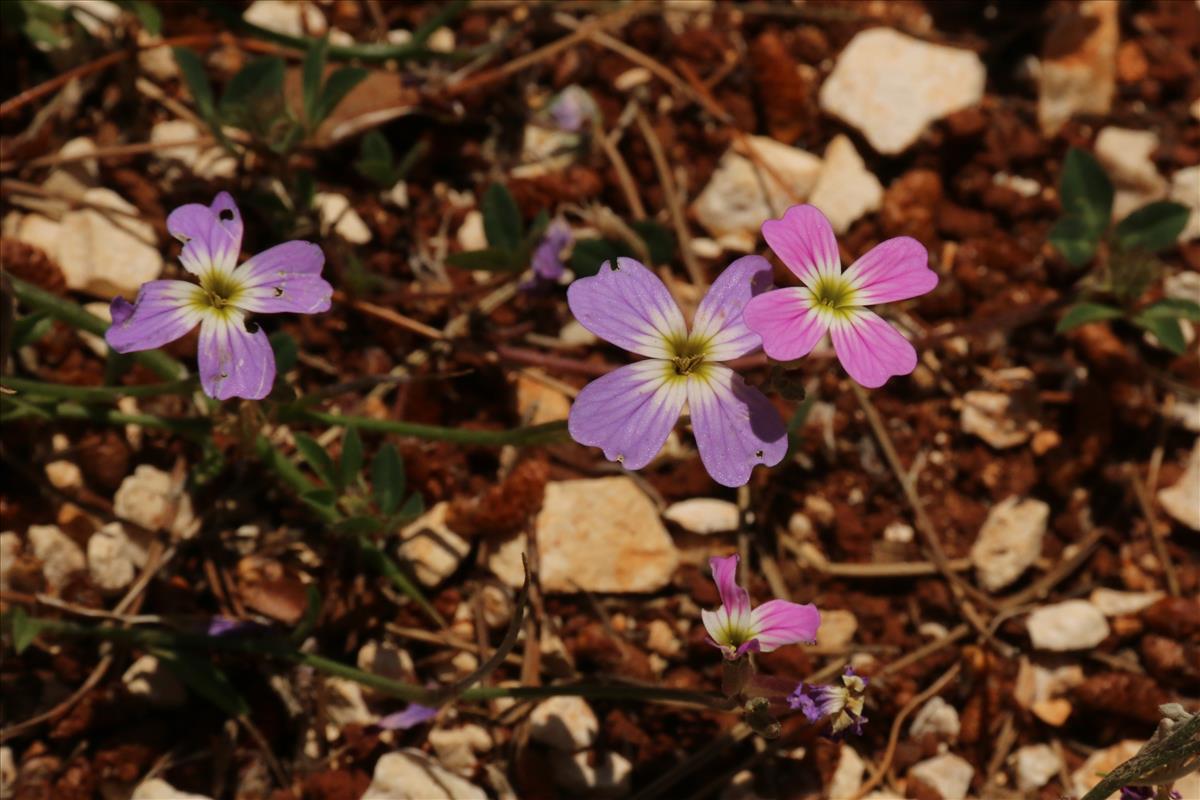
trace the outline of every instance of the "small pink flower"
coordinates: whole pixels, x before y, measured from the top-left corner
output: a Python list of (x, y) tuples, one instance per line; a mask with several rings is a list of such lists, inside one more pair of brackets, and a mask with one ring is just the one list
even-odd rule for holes
[(763, 237), (783, 262), (803, 282), (803, 287), (778, 289), (753, 297), (744, 309), (745, 324), (762, 338), (765, 354), (778, 361), (791, 361), (807, 355), (828, 331), (838, 358), (851, 377), (866, 388), (881, 387), (891, 376), (911, 374), (917, 363), (916, 351), (906, 338), (866, 306), (909, 299), (929, 292), (937, 285), (938, 275), (928, 268), (927, 250), (912, 237), (898, 237), (881, 242), (843, 272), (836, 240), (828, 219), (813, 205), (798, 205), (788, 209), (781, 220), (769, 220), (762, 225)]
[(814, 643), (820, 623), (820, 613), (813, 604), (798, 604), (782, 600), (772, 600), (752, 609), (747, 590), (737, 584), (736, 575), (739, 557), (734, 555), (727, 557), (714, 557), (710, 559), (710, 566), (722, 603), (717, 611), (701, 610), (701, 617), (711, 643), (721, 649), (726, 659), (734, 660), (749, 652), (770, 652), (783, 645), (799, 643)]

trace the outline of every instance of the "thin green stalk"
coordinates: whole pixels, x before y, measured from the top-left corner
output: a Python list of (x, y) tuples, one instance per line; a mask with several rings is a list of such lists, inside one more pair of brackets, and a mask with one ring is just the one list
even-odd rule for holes
[[(87, 406), (72, 402), (63, 402), (43, 409), (53, 416), (62, 419), (85, 419), (96, 423), (116, 425), (134, 424), (147, 428), (167, 430), (190, 439), (201, 439), (209, 434), (211, 426), (207, 419), (197, 418), (164, 418), (149, 414), (127, 413), (95, 406)], [(6, 421), (8, 416), (0, 412), (0, 422)]]
[(4, 377), (1, 382), (5, 388), (11, 389), (27, 396), (74, 401), (80, 403), (111, 403), (123, 397), (151, 397), (172, 394), (189, 394), (199, 385), (195, 377), (157, 384), (126, 386), (79, 386), (60, 384), (15, 377)]
[(499, 431), (474, 430), (338, 414), (294, 408), (281, 408), (281, 417), (303, 421), (356, 428), (360, 430), (462, 444), (491, 446), (547, 444), (566, 440), (566, 423), (562, 421), (551, 422), (538, 425)]
[[(43, 312), (75, 328), (101, 336), (107, 331), (110, 323), (92, 314), (74, 302), (57, 296), (18, 278), (9, 275), (14, 294), (21, 303), (34, 310)], [(133, 358), (163, 378), (172, 381), (180, 379), (187, 375), (187, 369), (178, 361), (157, 349), (132, 354)]]

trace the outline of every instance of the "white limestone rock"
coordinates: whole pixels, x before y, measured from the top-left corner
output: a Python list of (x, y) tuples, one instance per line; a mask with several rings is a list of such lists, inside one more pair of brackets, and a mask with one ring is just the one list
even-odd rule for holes
[[(1080, 767), (1071, 773), (1072, 794), (1077, 797), (1083, 797), (1088, 791), (1102, 780), (1104, 775), (1137, 754), (1144, 742), (1130, 739), (1126, 739), (1112, 746), (1093, 752)], [(1116, 800), (1119, 792), (1113, 792), (1107, 800)]]
[(470, 544), (446, 524), (446, 517), (450, 504), (444, 501), (437, 504), (416, 520), (405, 527), (400, 533), (401, 543), (399, 547), (400, 554), (411, 564), (418, 581), (427, 586), (435, 586), (453, 573), (470, 550)]
[(828, 786), (827, 795), (830, 799), (855, 797), (861, 787), (865, 768), (865, 762), (853, 747), (843, 742), (841, 749), (837, 766)]
[(368, 709), (364, 697), (362, 684), (349, 679), (337, 677), (326, 677), (324, 683), (323, 708), (327, 722), (327, 738), (333, 738), (341, 729), (350, 724), (368, 725), (376, 721), (377, 716)]
[(343, 194), (328, 192), (317, 192), (314, 196), (314, 205), (319, 215), (323, 234), (327, 235), (331, 230), (350, 244), (365, 244), (371, 241), (372, 237), (371, 231), (356, 210), (351, 207), (349, 198)]
[(577, 795), (586, 793), (601, 796), (619, 797), (628, 795), (633, 766), (629, 760), (617, 753), (609, 751), (595, 756), (593, 765), (591, 755), (586, 752), (571, 754), (563, 752), (555, 753), (551, 759), (551, 767), (554, 779), (560, 787)]
[(856, 220), (881, 207), (884, 193), (883, 186), (873, 173), (868, 170), (849, 137), (839, 133), (829, 144), (825, 152), (823, 166), (808, 201), (826, 215), (835, 233), (844, 234)]
[(1184, 473), (1174, 485), (1159, 490), (1157, 494), (1160, 505), (1171, 517), (1195, 531), (1200, 531), (1200, 438), (1194, 446)]
[(1071, 7), (1048, 33), (1043, 50), (1043, 57), (1037, 68), (1039, 122), (1044, 136), (1054, 136), (1075, 113), (1103, 115), (1110, 111), (1115, 90), (1116, 58), (1119, 36), (1117, 0), (1085, 0)]
[(160, 778), (151, 778), (140, 783), (134, 790), (129, 800), (212, 800), (209, 796), (181, 791)]
[(1033, 611), (1027, 619), (1027, 627), (1033, 646), (1038, 649), (1062, 652), (1093, 648), (1109, 636), (1110, 628), (1102, 612), (1086, 600), (1069, 600), (1044, 606)]
[(1018, 788), (1025, 793), (1041, 788), (1058, 773), (1061, 767), (1061, 759), (1055, 750), (1049, 745), (1043, 743), (1019, 748), (1011, 758), (1016, 775)]
[(595, 713), (583, 698), (567, 696), (551, 697), (539, 703), (530, 714), (530, 734), (533, 739), (561, 751), (572, 752), (590, 747), (595, 743), (600, 727)]
[(1101, 130), (1096, 139), (1095, 152), (1097, 159), (1111, 178), (1115, 188), (1111, 219), (1118, 221), (1142, 206), (1166, 196), (1168, 185), (1166, 179), (1161, 176), (1151, 157), (1159, 145), (1159, 136), (1152, 131), (1138, 130), (1110, 126)]
[(915, 715), (911, 724), (909, 734), (913, 738), (919, 738), (925, 735), (930, 734), (952, 740), (957, 738), (961, 729), (959, 714), (956, 708), (939, 696), (935, 696), (926, 702)]
[(975, 105), (982, 99), (987, 71), (977, 55), (971, 51), (932, 44), (884, 27), (875, 27), (857, 34), (842, 51), (832, 73), (821, 87), (819, 98), (821, 109), (840, 118), (859, 130), (876, 150), (885, 155), (897, 154), (909, 148), (933, 122), (956, 111)]
[(256, 0), (243, 12), (243, 19), (247, 22), (294, 37), (319, 36), (326, 32), (327, 24), (324, 16), (316, 4), (307, 0)]
[(178, 486), (170, 474), (149, 464), (141, 464), (136, 467), (133, 473), (125, 478), (114, 496), (114, 513), (119, 518), (128, 520), (150, 531), (168, 530), (174, 539), (189, 539), (198, 532), (199, 526), (194, 514), (190, 497), (182, 486)]
[(1095, 606), (1107, 617), (1111, 617), (1136, 614), (1152, 605), (1165, 596), (1162, 591), (1139, 592), (1121, 591), (1105, 588), (1098, 588), (1093, 590), (1088, 600)]
[(22, 550), (22, 544), (20, 536), (12, 531), (0, 532), (0, 590), (7, 591), (11, 589), (10, 578), (10, 573)]
[(105, 524), (89, 538), (87, 548), (87, 563), (92, 582), (104, 593), (114, 594), (123, 590), (133, 582), (140, 562), (143, 566), (145, 562), (145, 551), (133, 544), (119, 521)]
[(122, 676), (122, 682), (126, 690), (131, 697), (145, 702), (157, 708), (166, 709), (179, 708), (187, 703), (187, 692), (184, 685), (167, 666), (162, 663), (158, 657), (151, 654), (145, 654), (137, 659)]
[(669, 506), (663, 513), (664, 518), (677, 524), (688, 532), (699, 534), (710, 534), (737, 530), (740, 524), (740, 511), (735, 503), (715, 498), (702, 498), (698, 497), (676, 502)]
[(1040, 554), (1050, 512), (1049, 506), (1042, 501), (1030, 498), (1022, 499), (1014, 496), (1006, 499), (991, 509), (972, 548), (970, 556), (980, 584), (989, 591), (994, 592), (1007, 586), (1019, 578), (1024, 571), (1036, 561)]
[(14, 796), (19, 772), (11, 748), (3, 745), (0, 749), (0, 800), (10, 800)]
[(858, 626), (857, 618), (852, 611), (844, 609), (822, 609), (821, 614), (821, 623), (817, 633), (817, 643), (819, 647), (833, 649), (846, 647), (852, 642)]
[(43, 574), (48, 585), (53, 589), (60, 588), (71, 574), (86, 569), (86, 559), (80, 546), (56, 525), (31, 525), (27, 531), (27, 539), (34, 554), (42, 563)]
[(472, 775), (478, 767), (478, 754), (489, 752), (493, 745), (492, 737), (485, 728), (472, 722), (453, 728), (435, 728), (428, 733), (428, 740), (441, 764), (448, 769), (465, 777)]
[(974, 774), (974, 769), (969, 762), (951, 752), (940, 755), (920, 762), (912, 766), (909, 771), (909, 777), (918, 781), (936, 792), (944, 800), (965, 800)]
[(487, 796), (482, 789), (443, 767), (428, 755), (416, 749), (405, 749), (383, 755), (377, 762), (371, 782), (360, 800), (428, 800), (433, 797), (448, 800), (486, 800)]
[(456, 236), (457, 242), (464, 251), (472, 251), (486, 249), (488, 246), (482, 213), (477, 210), (473, 209), (468, 211), (458, 229)]
[(1200, 165), (1180, 169), (1172, 175), (1169, 192), (1169, 199), (1187, 206), (1191, 209), (1188, 223), (1178, 236), (1178, 241), (1185, 242), (1200, 238)]
[[(218, 144), (200, 145), (193, 143), (206, 134), (199, 127), (190, 121), (174, 119), (157, 122), (151, 130), (150, 141), (161, 148), (154, 151), (155, 159), (166, 164), (178, 163), (197, 177), (206, 180), (228, 179), (233, 177), (237, 170), (237, 160)], [(172, 146), (172, 142), (181, 143)]]

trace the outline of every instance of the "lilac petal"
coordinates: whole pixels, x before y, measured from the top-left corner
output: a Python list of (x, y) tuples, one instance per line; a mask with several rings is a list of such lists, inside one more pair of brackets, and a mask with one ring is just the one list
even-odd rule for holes
[(596, 335), (630, 352), (653, 358), (669, 358), (674, 354), (670, 343), (686, 340), (687, 328), (681, 312), (662, 281), (648, 268), (631, 258), (618, 258), (615, 264), (606, 261), (596, 275), (574, 281), (568, 289), (568, 303), (571, 311), (583, 326)]
[(649, 463), (661, 449), (679, 416), (687, 396), (684, 381), (675, 376), (670, 361), (648, 360), (624, 366), (588, 384), (576, 398), (569, 412), (568, 429), (573, 439), (580, 444), (601, 447), (607, 459), (621, 462), (628, 469), (638, 469)]
[(743, 317), (744, 308), (751, 298), (765, 291), (771, 286), (772, 270), (769, 262), (761, 256), (746, 256), (736, 260), (727, 267), (710, 288), (698, 307), (692, 328), (692, 340), (705, 343), (705, 359), (712, 361), (727, 361), (756, 351), (761, 345), (761, 338), (745, 324)]
[(203, 390), (211, 397), (222, 400), (234, 397), (249, 399), (262, 399), (270, 393), (275, 375), (275, 362), (273, 352), (265, 332), (258, 328), (252, 333), (247, 330), (244, 313), (232, 309), (224, 312), (212, 312), (204, 318), (201, 324), (198, 346), (199, 371)]
[(792, 287), (770, 291), (753, 298), (747, 303), (744, 313), (746, 326), (761, 338), (764, 351), (769, 357), (778, 361), (790, 361), (806, 356), (820, 341), (830, 326), (830, 317), (812, 308), (812, 293), (806, 288)]
[(737, 583), (737, 570), (740, 557), (735, 554), (727, 557), (711, 557), (709, 561), (713, 579), (717, 587), (722, 603), (722, 607), (731, 619), (735, 620), (750, 612), (750, 601), (748, 591)]
[(556, 283), (567, 269), (561, 259), (561, 254), (564, 248), (570, 243), (572, 236), (570, 228), (562, 220), (555, 220), (549, 226), (544, 236), (533, 254), (531, 261), (532, 270), (538, 278)]
[(928, 254), (925, 247), (912, 237), (897, 237), (885, 241), (874, 247), (850, 266), (843, 274), (843, 278), (857, 290), (854, 299), (854, 305), (867, 305), (904, 300), (925, 294), (935, 289), (939, 275), (928, 268)]
[(106, 342), (117, 352), (126, 353), (156, 348), (182, 337), (200, 321), (202, 312), (193, 301), (201, 290), (196, 284), (172, 280), (155, 280), (142, 285), (133, 305), (120, 296), (113, 300), (110, 306), (113, 323), (105, 333)]
[(232, 271), (236, 265), (240, 252), (243, 231), (243, 222), (239, 211), (231, 196), (225, 191), (216, 196), (211, 206), (188, 204), (173, 210), (167, 219), (167, 228), (171, 235), (185, 243), (180, 258), (185, 268), (196, 275), (203, 276), (213, 269), (228, 273)]
[(794, 709), (801, 710), (808, 721), (814, 723), (820, 720), (824, 715), (811, 694), (809, 685), (801, 684), (797, 689), (788, 699), (789, 705)]
[(831, 336), (836, 354), (849, 375), (863, 387), (879, 388), (893, 375), (906, 375), (912, 372), (918, 362), (914, 346), (894, 328), (875, 313), (859, 307), (833, 321)]
[(252, 257), (234, 271), (233, 276), (240, 286), (235, 305), (247, 311), (266, 313), (314, 313), (327, 311), (330, 307), (332, 288), (320, 275), (324, 262), (324, 256), (320, 247), (310, 242), (296, 240), (277, 245)]
[(769, 246), (790, 270), (809, 288), (813, 288), (818, 278), (837, 276), (840, 272), (840, 258), (835, 235), (826, 217), (815, 206), (804, 204), (789, 208), (781, 220), (768, 220), (762, 224), (762, 233)]
[(438, 709), (425, 706), (416, 703), (412, 703), (403, 710), (384, 716), (375, 723), (376, 727), (386, 730), (406, 730), (428, 721), (437, 715)]
[(771, 600), (754, 609), (751, 616), (751, 624), (763, 652), (769, 652), (783, 645), (801, 643), (814, 643), (821, 619), (818, 609), (812, 604), (799, 604), (782, 600)]
[(688, 400), (693, 430), (704, 466), (712, 478), (722, 485), (736, 487), (746, 484), (755, 465), (775, 466), (783, 459), (788, 447), (785, 423), (768, 399), (758, 390), (747, 385), (742, 378), (727, 367), (712, 364), (688, 381)]

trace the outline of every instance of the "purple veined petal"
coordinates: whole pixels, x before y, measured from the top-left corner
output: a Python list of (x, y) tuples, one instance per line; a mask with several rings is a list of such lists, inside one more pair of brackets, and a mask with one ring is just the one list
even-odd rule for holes
[(628, 351), (651, 358), (670, 358), (673, 354), (670, 342), (684, 342), (688, 330), (681, 312), (662, 281), (650, 270), (634, 259), (624, 257), (603, 264), (596, 275), (574, 281), (568, 289), (568, 303), (571, 311), (582, 325), (597, 336)]
[(675, 375), (671, 362), (653, 359), (624, 366), (588, 384), (576, 398), (569, 412), (568, 429), (573, 439), (580, 444), (601, 447), (607, 459), (621, 462), (627, 469), (639, 469), (649, 463), (660, 451), (681, 413), (687, 394), (684, 381)]
[(879, 388), (892, 376), (910, 374), (916, 366), (917, 354), (912, 344), (892, 326), (872, 311), (858, 307), (835, 317), (831, 329), (831, 338), (839, 360), (850, 376), (861, 385), (868, 388)]
[(814, 643), (821, 620), (820, 613), (813, 604), (799, 604), (783, 600), (770, 600), (751, 611), (751, 625), (763, 652), (769, 652), (781, 646), (799, 643)]
[(843, 277), (856, 291), (853, 302), (861, 306), (904, 300), (919, 296), (933, 290), (938, 282), (938, 275), (928, 267), (928, 254), (926, 248), (912, 237), (896, 237), (880, 243), (857, 260), (843, 273)]
[(790, 361), (806, 356), (820, 341), (830, 326), (830, 317), (812, 308), (812, 294), (807, 288), (790, 287), (771, 291), (753, 298), (747, 304), (743, 315), (746, 326), (761, 338), (763, 350), (769, 357), (778, 361)]
[(235, 269), (232, 277), (239, 285), (235, 304), (244, 310), (263, 313), (316, 313), (330, 309), (332, 286), (320, 276), (325, 258), (320, 247), (310, 242), (296, 240), (283, 243), (257, 254)]
[(786, 211), (782, 219), (765, 221), (762, 226), (762, 233), (769, 246), (790, 270), (809, 288), (813, 288), (818, 278), (823, 276), (832, 277), (840, 274), (840, 257), (835, 235), (825, 215), (814, 206), (806, 204), (793, 206)]
[(239, 211), (232, 197), (226, 192), (220, 192), (209, 207), (199, 204), (188, 204), (173, 210), (167, 219), (167, 227), (170, 234), (184, 243), (180, 259), (185, 268), (195, 274), (202, 277), (211, 269), (216, 269), (227, 273), (233, 271), (240, 253), (243, 231), (243, 222)]
[(202, 290), (194, 284), (175, 280), (155, 280), (142, 285), (133, 305), (122, 297), (115, 298), (109, 306), (113, 322), (105, 334), (106, 341), (117, 352), (126, 353), (156, 348), (182, 337), (200, 322), (202, 315), (201, 308), (193, 302)]
[(771, 287), (772, 271), (769, 261), (760, 256), (746, 256), (736, 260), (725, 269), (709, 289), (698, 308), (693, 322), (691, 337), (694, 342), (706, 342), (704, 356), (709, 361), (727, 361), (756, 351), (761, 345), (761, 338), (746, 325), (743, 319), (743, 311), (749, 299), (764, 292)]
[(198, 357), (201, 385), (206, 394), (219, 400), (237, 397), (248, 399), (262, 399), (268, 395), (272, 387), (276, 371), (274, 355), (265, 332), (258, 328), (252, 333), (247, 330), (244, 313), (234, 308), (223, 312), (212, 311), (206, 314), (201, 324), (198, 346)]
[(709, 559), (712, 576), (722, 602), (722, 607), (735, 628), (743, 628), (748, 620), (751, 609), (748, 591), (737, 583), (737, 570), (740, 559), (737, 554), (726, 557), (713, 557)]
[(421, 705), (416, 703), (411, 703), (405, 708), (382, 717), (375, 723), (376, 727), (386, 730), (406, 730), (428, 721), (437, 715), (438, 709)]
[(707, 363), (701, 373), (694, 374), (688, 381), (688, 400), (693, 430), (703, 465), (712, 478), (723, 486), (736, 487), (746, 484), (755, 465), (773, 466), (781, 461), (786, 453), (788, 444), (785, 424), (773, 405), (759, 390), (748, 386), (742, 378), (727, 367)]

